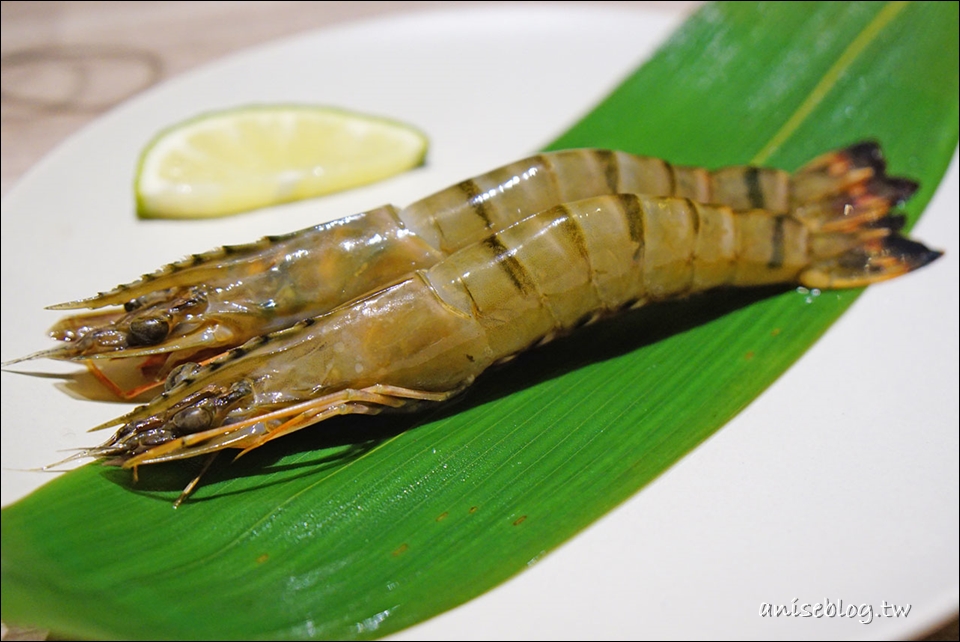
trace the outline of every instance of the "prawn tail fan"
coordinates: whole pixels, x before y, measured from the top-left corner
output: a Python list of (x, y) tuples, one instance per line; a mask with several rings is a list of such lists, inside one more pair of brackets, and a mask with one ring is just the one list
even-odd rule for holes
[(798, 205), (830, 201), (845, 205), (862, 206), (883, 203), (889, 208), (901, 204), (911, 197), (919, 187), (918, 183), (908, 178), (889, 176), (880, 145), (873, 141), (865, 141), (816, 157), (793, 174), (792, 201)]
[(876, 142), (866, 141), (820, 156), (794, 173), (793, 196), (796, 216), (804, 221), (810, 233), (811, 264), (799, 277), (805, 287), (827, 289), (860, 287), (899, 276), (928, 264), (943, 254), (901, 234), (906, 218), (892, 211), (913, 195), (920, 185), (909, 179), (889, 175), (880, 147)]
[(890, 215), (854, 231), (819, 233), (811, 242), (818, 257), (800, 276), (800, 281), (805, 287), (827, 289), (862, 287), (877, 282), (897, 277), (924, 266), (939, 258), (943, 253), (900, 235), (898, 231), (904, 220), (902, 216)]

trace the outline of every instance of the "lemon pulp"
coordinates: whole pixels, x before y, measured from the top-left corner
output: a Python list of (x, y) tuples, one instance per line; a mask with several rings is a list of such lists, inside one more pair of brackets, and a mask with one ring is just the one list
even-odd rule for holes
[(285, 202), (308, 198), (371, 183), (423, 164), (428, 142), (423, 132), (402, 123), (327, 107), (291, 106), (251, 106), (206, 114), (177, 124), (161, 132), (148, 144), (141, 156), (135, 182), (138, 215), (148, 218), (196, 218), (221, 216)]

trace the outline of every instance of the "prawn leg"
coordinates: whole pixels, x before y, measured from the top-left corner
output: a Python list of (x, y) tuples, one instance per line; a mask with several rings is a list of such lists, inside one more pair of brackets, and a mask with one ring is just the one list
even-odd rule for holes
[(308, 426), (336, 416), (355, 414), (379, 414), (384, 408), (398, 409), (413, 402), (426, 401), (437, 403), (445, 401), (459, 393), (462, 389), (440, 392), (421, 391), (377, 384), (363, 389), (347, 389), (253, 418), (206, 431), (185, 436), (152, 448), (124, 462), (123, 467), (132, 468), (140, 465), (172, 461), (220, 451), (227, 447), (242, 449), (238, 457), (279, 437), (285, 436)]
[(407, 389), (395, 386), (387, 386), (378, 384), (361, 390), (349, 389), (331, 395), (324, 399), (318, 399), (311, 403), (312, 407), (271, 430), (248, 445), (236, 456), (238, 457), (275, 439), (295, 432), (314, 424), (339, 415), (356, 414), (377, 414), (386, 408), (397, 409), (413, 402), (424, 401), (439, 403), (447, 400), (461, 392), (462, 388), (444, 392), (435, 392)]
[[(173, 502), (173, 508), (176, 509), (190, 496), (199, 484), (200, 481), (209, 469), (219, 453), (213, 451), (206, 459), (200, 470), (181, 492), (177, 499)], [(135, 471), (133, 476), (137, 477)]]
[(123, 387), (111, 377), (107, 375), (95, 360), (89, 360), (85, 364), (89, 373), (105, 388), (115, 396), (120, 399), (126, 401), (135, 399), (141, 395), (162, 386), (163, 382), (154, 380), (148, 380), (144, 383), (127, 388)]
[[(228, 447), (241, 449), (235, 459), (277, 438), (291, 434), (316, 423), (341, 415), (359, 414), (374, 415), (386, 408), (397, 409), (414, 402), (427, 401), (437, 403), (445, 401), (461, 392), (462, 388), (441, 393), (406, 389), (394, 386), (375, 385), (364, 389), (347, 389), (306, 402), (293, 407), (200, 433), (186, 436), (154, 447), (124, 462), (121, 466), (135, 470), (140, 465), (178, 460), (208, 454), (207, 459), (199, 472), (188, 484), (174, 503), (174, 508), (179, 507), (196, 488), (218, 453)], [(276, 420), (288, 418), (278, 424)]]

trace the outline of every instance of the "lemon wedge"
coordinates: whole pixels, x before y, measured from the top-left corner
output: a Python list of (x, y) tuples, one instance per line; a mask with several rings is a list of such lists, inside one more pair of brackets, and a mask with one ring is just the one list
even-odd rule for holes
[(145, 218), (196, 218), (215, 217), (334, 192), (377, 181), (423, 164), (428, 142), (424, 134), (411, 126), (388, 120), (327, 107), (262, 105), (244, 107), (205, 114), (177, 124), (159, 133), (141, 153), (135, 184), (138, 215)]

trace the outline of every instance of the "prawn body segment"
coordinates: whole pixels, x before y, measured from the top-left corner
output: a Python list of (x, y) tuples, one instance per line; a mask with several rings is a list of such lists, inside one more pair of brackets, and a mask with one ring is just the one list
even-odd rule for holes
[[(406, 226), (445, 254), (449, 254), (549, 207), (597, 196), (630, 193), (688, 198), (702, 202), (726, 205), (734, 209), (764, 208), (776, 212), (788, 212), (791, 207), (792, 178), (789, 173), (772, 168), (732, 167), (711, 172), (701, 168), (675, 166), (657, 158), (633, 155), (617, 151), (582, 149), (546, 153), (512, 163), (477, 177), (471, 178), (419, 201), (400, 211), (400, 217)], [(804, 174), (798, 174), (802, 183), (809, 183)]]
[(149, 356), (167, 361), (159, 371), (163, 376), (177, 364), (228, 349), (250, 339), (324, 313), (363, 294), (389, 285), (529, 216), (559, 204), (605, 195), (628, 193), (680, 197), (744, 211), (758, 208), (780, 215), (813, 209), (810, 218), (839, 210), (857, 200), (864, 209), (876, 201), (883, 207), (911, 195), (915, 184), (885, 176), (883, 162), (875, 144), (861, 144), (820, 157), (794, 174), (770, 168), (734, 167), (712, 171), (671, 165), (659, 159), (603, 150), (570, 150), (537, 155), (459, 183), (400, 210), (387, 206), (283, 236), (268, 237), (249, 245), (227, 246), (174, 263), (139, 280), (93, 297), (51, 307), (59, 310), (124, 306), (62, 319), (50, 332), (62, 345), (25, 358), (87, 359)]

